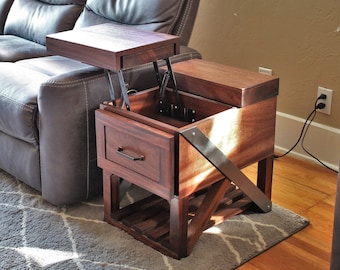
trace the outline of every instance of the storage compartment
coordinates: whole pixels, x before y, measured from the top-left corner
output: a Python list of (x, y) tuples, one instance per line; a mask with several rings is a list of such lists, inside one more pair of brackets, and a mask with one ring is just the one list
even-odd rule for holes
[[(130, 182), (134, 183), (168, 200), (173, 196), (179, 194), (179, 182), (188, 182), (192, 177), (196, 177), (202, 174), (206, 166), (198, 167), (194, 165), (195, 154), (193, 153), (185, 157), (180, 153), (182, 147), (186, 147), (187, 142), (180, 142), (179, 135), (181, 131), (196, 125), (210, 117), (213, 119), (215, 115), (228, 110), (231, 106), (179, 91), (179, 96), (183, 106), (196, 110), (196, 118), (194, 122), (189, 122), (163, 115), (159, 110), (159, 90), (155, 88), (141, 92), (129, 97), (131, 107), (131, 111), (124, 110), (110, 105), (100, 105), (101, 110), (97, 110), (97, 136), (102, 133), (102, 139), (96, 140), (105, 142), (98, 150), (98, 160), (100, 165), (102, 160), (112, 163), (111, 172), (119, 175)], [(166, 95), (169, 102), (176, 104), (176, 95), (172, 90), (168, 90)], [(181, 157), (187, 159), (182, 164), (193, 163), (185, 169), (176, 161)], [(219, 180), (224, 177), (215, 170), (212, 181)], [(210, 183), (204, 171), (204, 177), (199, 181), (208, 183), (197, 188), (203, 188)]]
[[(231, 105), (225, 104), (189, 93), (178, 91), (178, 96), (184, 108), (188, 108), (195, 111), (195, 121), (183, 121), (177, 118), (169, 116), (166, 116), (160, 112), (160, 102), (159, 89), (157, 88), (142, 91), (130, 96), (129, 97), (131, 107), (131, 111), (121, 110), (115, 107), (102, 105), (105, 110), (111, 111), (116, 114), (120, 114), (124, 116), (160, 129), (166, 131), (178, 132), (180, 128), (184, 128), (188, 125), (199, 121), (231, 108)], [(174, 105), (177, 105), (177, 97), (172, 89), (167, 89), (165, 96), (166, 96), (168, 102)]]
[[(274, 149), (276, 98), (268, 99), (242, 108), (238, 108), (188, 93), (179, 91), (179, 96), (184, 107), (196, 110), (196, 120), (192, 122), (187, 122), (163, 115), (159, 111), (159, 89), (150, 89), (129, 97), (132, 112), (108, 105), (101, 105), (101, 110), (97, 111), (97, 121), (100, 120), (99, 115), (106, 114), (106, 125), (110, 127), (105, 129), (104, 136), (106, 142), (102, 158), (109, 160), (123, 166), (112, 172), (126, 175), (127, 169), (146, 177), (153, 182), (163, 183), (167, 187), (172, 186), (167, 192), (159, 187), (148, 187), (155, 193), (168, 200), (174, 195), (186, 196), (194, 192), (205, 188), (225, 177), (188, 142), (180, 134), (191, 127), (197, 127), (232, 161), (241, 168), (256, 162), (264, 157), (270, 156)], [(144, 156), (145, 160), (133, 161), (123, 158), (118, 151), (118, 147), (126, 148), (130, 156)], [(167, 95), (169, 102), (176, 104), (176, 95), (169, 89)], [(133, 176), (126, 179), (136, 184), (136, 174)], [(169, 173), (166, 166), (172, 167), (173, 172)], [(157, 136), (162, 137), (164, 141), (156, 140)], [(168, 148), (163, 152), (165, 146), (173, 147), (173, 149)], [(143, 183), (142, 188), (146, 187)], [(164, 179), (169, 177), (173, 179)]]

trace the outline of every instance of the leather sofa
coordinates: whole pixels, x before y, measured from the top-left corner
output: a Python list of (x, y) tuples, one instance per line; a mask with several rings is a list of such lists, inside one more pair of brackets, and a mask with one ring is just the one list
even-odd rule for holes
[[(195, 58), (201, 58), (201, 54), (187, 46), (190, 38), (199, 4), (199, 0), (110, 0), (63, 0), (0, 0), (1, 26), (0, 47), (0, 167), (28, 185), (39, 191), (46, 200), (56, 205), (71, 204), (100, 194), (102, 187), (101, 170), (97, 167), (96, 160), (94, 112), (102, 102), (109, 99), (108, 83), (103, 70), (64, 57), (47, 55), (44, 38), (46, 34), (79, 27), (84, 27), (101, 23), (124, 24), (149, 30), (164, 32), (180, 36), (181, 43), (180, 54), (171, 58), (172, 63)], [(140, 91), (157, 85), (152, 63), (124, 71), (124, 77), (130, 88)], [(114, 83), (117, 89), (117, 79), (115, 74), (111, 74)], [(14, 18), (19, 18), (17, 27)]]

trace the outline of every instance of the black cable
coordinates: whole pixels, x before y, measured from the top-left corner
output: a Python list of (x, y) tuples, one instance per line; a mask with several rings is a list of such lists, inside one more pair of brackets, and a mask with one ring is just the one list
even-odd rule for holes
[(274, 155), (274, 158), (280, 158), (285, 156), (288, 154), (297, 146), (301, 139), (302, 139), (301, 144), (303, 150), (309, 155), (317, 161), (326, 168), (336, 173), (338, 173), (339, 172), (331, 168), (325, 164), (319, 159), (308, 151), (304, 146), (304, 140), (306, 136), (308, 130), (310, 126), (316, 115), (317, 110), (319, 109), (323, 109), (326, 105), (323, 103), (317, 103), (319, 99), (324, 99), (324, 98), (321, 94), (316, 100), (314, 106), (314, 108), (310, 114), (308, 115), (301, 131), (299, 137), (297, 141), (288, 151), (281, 155)]
[(300, 133), (298, 140), (296, 142), (288, 151), (281, 155), (274, 155), (274, 158), (280, 158), (285, 156), (291, 152), (298, 144), (300, 141), (302, 137), (306, 126), (309, 119), (312, 116), (313, 112), (314, 114), (315, 108), (309, 115), (306, 120)]
[(316, 104), (315, 103), (315, 108), (313, 116), (310, 121), (302, 138), (301, 145), (303, 150), (309, 155), (313, 158), (323, 166), (328, 169), (336, 173), (338, 173), (339, 172), (331, 168), (324, 163), (318, 158), (306, 149), (304, 145), (304, 140), (306, 136), (308, 130), (310, 126), (316, 115), (316, 112), (318, 108)]

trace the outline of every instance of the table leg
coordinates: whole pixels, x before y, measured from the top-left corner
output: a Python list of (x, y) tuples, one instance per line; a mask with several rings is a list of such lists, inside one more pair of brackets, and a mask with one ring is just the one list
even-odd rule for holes
[(274, 157), (270, 156), (258, 162), (258, 167), (257, 184), (258, 188), (271, 200), (272, 183), (273, 169), (273, 158)]
[(107, 222), (111, 217), (112, 213), (116, 212), (118, 211), (120, 207), (119, 190), (119, 177), (116, 176), (107, 171), (103, 171), (103, 190), (104, 212), (104, 218)]
[(176, 196), (171, 200), (170, 205), (170, 240), (169, 238), (170, 245), (170, 249), (176, 253), (179, 258), (186, 257), (187, 255), (187, 238), (188, 220), (187, 216), (188, 212), (189, 201), (187, 197), (183, 198), (179, 198)]

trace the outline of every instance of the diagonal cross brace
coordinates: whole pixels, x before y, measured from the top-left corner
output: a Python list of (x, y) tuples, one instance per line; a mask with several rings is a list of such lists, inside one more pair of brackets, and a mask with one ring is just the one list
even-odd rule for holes
[(264, 212), (268, 212), (271, 211), (272, 205), (271, 201), (259, 188), (255, 186), (247, 176), (243, 174), (239, 168), (221, 152), (219, 148), (208, 139), (197, 127), (193, 127), (179, 133), (185, 138), (185, 139), (199, 151), (202, 155), (228, 179), (236, 184), (244, 193), (251, 200)]

